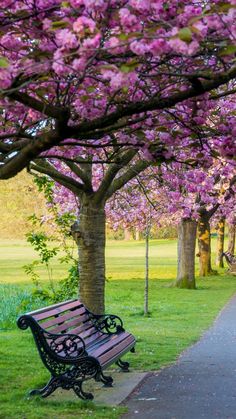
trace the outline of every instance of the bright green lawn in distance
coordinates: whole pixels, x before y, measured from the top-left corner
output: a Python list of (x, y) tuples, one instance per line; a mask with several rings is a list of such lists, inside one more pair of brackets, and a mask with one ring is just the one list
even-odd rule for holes
[[(120, 279), (144, 279), (144, 269), (145, 263), (144, 259), (145, 251), (145, 246), (143, 241), (108, 241), (106, 251), (106, 262), (107, 280), (111, 279), (115, 280)], [(0, 283), (30, 283), (23, 269), (23, 265), (31, 262), (37, 255), (26, 241), (20, 240), (0, 240)], [(176, 240), (169, 240), (164, 239), (160, 240), (150, 240), (150, 279), (168, 279), (173, 280), (176, 274), (177, 252), (177, 244)], [(56, 259), (53, 265), (54, 279), (61, 279), (65, 276), (66, 270)], [(42, 269), (38, 271), (42, 274), (43, 279), (47, 279), (47, 273)], [(198, 260), (196, 257), (196, 269), (198, 272)], [(213, 238), (213, 251), (214, 249), (216, 240)], [(77, 254), (75, 248), (74, 254)]]
[[(227, 275), (221, 270), (219, 275), (204, 279), (197, 279), (198, 290), (180, 290), (169, 286), (176, 276), (176, 242), (167, 240), (151, 241), (151, 261), (150, 302), (150, 317), (143, 317), (143, 304), (144, 242), (109, 242), (107, 252), (108, 277), (113, 279), (107, 282), (106, 304), (108, 312), (120, 314), (127, 330), (132, 332), (137, 338), (136, 354), (129, 354), (125, 357), (130, 361), (132, 370), (155, 370), (174, 361), (183, 350), (198, 340), (204, 330), (210, 326), (219, 311), (236, 291), (236, 277)], [(48, 416), (53, 419), (94, 418), (112, 419), (118, 418), (122, 411), (120, 407), (116, 409), (97, 407), (92, 403), (60, 401), (56, 403), (50, 398), (43, 400), (35, 399), (27, 400), (25, 394), (31, 389), (45, 384), (48, 378), (48, 373), (41, 363), (30, 333), (26, 331), (17, 330), (14, 326), (6, 326), (6, 321), (0, 324), (0, 364), (0, 419), (43, 419)], [(20, 267), (34, 258), (34, 254), (24, 242), (1, 242), (0, 268), (3, 293), (0, 303), (0, 314), (9, 309), (9, 318), (12, 310), (19, 311), (19, 303), (22, 293), (29, 291), (29, 283)], [(63, 277), (63, 272), (57, 264), (57, 273)]]

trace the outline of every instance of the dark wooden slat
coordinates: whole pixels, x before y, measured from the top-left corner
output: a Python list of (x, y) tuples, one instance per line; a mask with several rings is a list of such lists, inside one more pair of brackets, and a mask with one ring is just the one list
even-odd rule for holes
[(81, 304), (78, 300), (68, 304), (62, 305), (60, 307), (52, 309), (52, 310), (45, 311), (42, 313), (32, 315), (33, 318), (38, 321), (44, 319), (54, 316), (68, 310), (70, 310), (73, 308), (77, 307), (82, 306), (82, 302)]
[(90, 326), (92, 327), (87, 328), (84, 332), (77, 334), (83, 338), (83, 340), (87, 342), (87, 338), (88, 340), (93, 335), (97, 334), (100, 335), (100, 331), (99, 333), (96, 328), (92, 325)]
[(100, 346), (96, 349), (91, 351), (88, 349), (88, 351), (92, 356), (96, 357), (96, 358), (100, 356), (104, 353), (108, 351), (112, 348), (128, 338), (129, 338), (130, 334), (126, 332), (123, 332), (118, 335), (112, 335), (109, 340), (105, 344)]
[(61, 325), (49, 329), (47, 330), (51, 333), (60, 333), (65, 331), (70, 332), (70, 328), (71, 328), (74, 326), (76, 326), (83, 323), (84, 322), (90, 322), (89, 318), (87, 314), (86, 314), (76, 318), (75, 318), (70, 321), (65, 322)]
[(82, 335), (83, 332), (91, 328), (92, 328), (96, 329), (95, 328), (92, 322), (88, 321), (87, 322), (79, 325), (78, 327), (71, 329), (70, 333)]
[(88, 347), (91, 351), (92, 349), (94, 350), (97, 345), (101, 345), (101, 344), (106, 342), (106, 341), (110, 338), (105, 335), (98, 332), (96, 333), (95, 331), (95, 333), (87, 338), (84, 339), (86, 346), (87, 349)]
[(103, 365), (111, 364), (115, 358), (117, 359), (132, 348), (134, 345), (135, 341), (133, 336), (131, 334), (127, 339), (121, 342), (114, 347), (108, 352), (97, 357), (100, 363)]
[(66, 304), (68, 304), (74, 301), (78, 301), (79, 300), (71, 299), (66, 301), (54, 304), (53, 305), (44, 307), (30, 312), (27, 312), (26, 315), (30, 315), (33, 316), (37, 314), (44, 313), (42, 312), (48, 311), (52, 309), (57, 308)]
[(46, 329), (54, 325), (58, 325), (61, 323), (62, 323), (67, 320), (80, 316), (86, 312), (86, 309), (82, 306), (81, 308), (74, 310), (70, 311), (65, 314), (60, 315), (44, 322), (40, 323), (40, 326), (45, 329)]
[(135, 345), (135, 340), (132, 340), (127, 347), (124, 348), (114, 354), (109, 358), (107, 357), (106, 359), (106, 354), (101, 357), (98, 359), (102, 367), (103, 368), (107, 368), (123, 356), (132, 349)]

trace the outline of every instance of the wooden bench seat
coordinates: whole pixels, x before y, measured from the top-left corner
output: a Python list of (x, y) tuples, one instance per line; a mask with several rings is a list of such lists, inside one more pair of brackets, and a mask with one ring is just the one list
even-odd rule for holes
[(85, 393), (82, 388), (82, 383), (86, 380), (93, 378), (97, 381), (102, 381), (106, 386), (111, 386), (113, 381), (112, 377), (104, 375), (103, 370), (115, 362), (123, 371), (128, 371), (129, 363), (121, 361), (121, 357), (129, 351), (134, 351), (135, 341), (134, 336), (124, 330), (122, 321), (118, 316), (112, 315), (96, 315), (92, 313), (78, 300), (74, 299), (27, 313), (19, 318), (17, 322), (18, 326), (23, 330), (30, 327), (41, 358), (44, 364), (51, 374), (51, 378), (46, 386), (41, 389), (31, 391), (31, 395), (38, 394), (45, 398), (52, 393), (56, 388), (61, 387), (68, 390), (73, 389), (78, 396), (83, 399), (93, 399), (92, 393)]

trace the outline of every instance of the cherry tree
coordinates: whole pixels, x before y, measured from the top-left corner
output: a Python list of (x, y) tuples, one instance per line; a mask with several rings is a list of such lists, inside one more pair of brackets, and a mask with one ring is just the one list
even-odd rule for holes
[[(127, 142), (127, 135), (139, 127), (139, 137), (130, 141), (135, 146), (146, 147), (148, 138), (143, 129), (153, 130), (156, 125), (162, 126), (174, 117), (166, 112), (184, 101), (219, 88), (218, 95), (224, 96), (235, 91), (233, 83), (236, 75), (235, 54), (236, 9), (235, 0), (198, 2), (185, 0), (162, 1), (150, 0), (143, 2), (139, 0), (70, 0), (65, 2), (60, 0), (20, 0), (16, 2), (11, 0), (0, 0), (0, 76), (2, 133), (0, 139), (1, 162), (0, 179), (10, 178), (27, 166), (43, 152), (57, 146), (64, 152), (69, 145), (72, 149), (79, 144), (91, 144), (95, 147), (108, 144), (119, 145)], [(221, 151), (227, 152), (230, 147), (229, 140), (225, 139)], [(192, 105), (187, 111), (192, 116)], [(114, 138), (116, 132), (123, 134)]]
[[(81, 297), (85, 304), (95, 312), (102, 312), (104, 308), (104, 284), (105, 202), (126, 183), (144, 170), (152, 163), (159, 164), (176, 160), (184, 161), (191, 160), (190, 151), (195, 150), (194, 160), (205, 161), (210, 154), (232, 157), (236, 148), (234, 137), (234, 115), (228, 106), (221, 122), (220, 134), (211, 132), (211, 125), (206, 123), (206, 116), (217, 110), (217, 104), (225, 97), (231, 97), (235, 92), (236, 67), (235, 62), (236, 0), (200, 2), (183, 0), (162, 1), (148, 0), (144, 2), (139, 0), (33, 0), (0, 0), (0, 117), (2, 130), (0, 136), (0, 179), (6, 179), (15, 175), (24, 168), (47, 175), (74, 193), (80, 201), (80, 216), (81, 238), (79, 246), (81, 269)], [(94, 164), (101, 171), (97, 185), (94, 179)]]
[[(167, 225), (173, 220), (173, 216), (166, 218), (166, 212), (168, 195), (159, 187), (156, 179), (153, 178), (153, 174), (151, 170), (147, 170), (141, 175), (130, 181), (120, 190), (113, 194), (110, 199), (106, 202), (105, 209), (107, 225), (114, 230), (120, 228), (128, 229), (135, 228), (142, 232), (145, 237), (145, 280), (144, 303), (144, 313), (146, 316), (149, 312), (148, 304), (149, 282), (149, 240), (152, 227), (159, 225)], [(65, 190), (59, 185), (54, 188), (54, 203), (59, 206), (59, 211), (63, 213), (70, 212), (75, 213), (80, 211), (80, 205), (73, 193), (67, 193), (67, 199), (65, 200)], [(76, 229), (76, 224), (73, 228), (73, 235), (76, 240), (79, 241), (76, 235), (76, 231), (80, 233), (80, 228)]]
[[(218, 220), (224, 218), (233, 212), (235, 207), (235, 186), (236, 182), (235, 171), (235, 162), (216, 159), (208, 170), (201, 168), (196, 168), (192, 170), (182, 171), (176, 165), (168, 166), (163, 176), (169, 189), (169, 212), (179, 212), (181, 221), (180, 228), (183, 238), (179, 237), (179, 242), (185, 242), (188, 249), (192, 256), (187, 258), (185, 265), (186, 273), (189, 272), (189, 280), (191, 277), (195, 285), (194, 272), (194, 261), (196, 230), (198, 230), (199, 258), (200, 262), (200, 276), (205, 276), (212, 273), (211, 262), (211, 245), (210, 222), (213, 217)], [(183, 258), (185, 253), (182, 249), (178, 258)], [(183, 279), (180, 275), (180, 286), (184, 286)]]

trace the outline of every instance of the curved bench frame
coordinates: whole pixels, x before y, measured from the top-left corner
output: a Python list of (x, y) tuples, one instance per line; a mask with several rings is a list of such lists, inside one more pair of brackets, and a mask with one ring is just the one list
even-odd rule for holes
[[(113, 380), (111, 376), (105, 376), (102, 370), (115, 362), (123, 371), (128, 371), (129, 363), (121, 361), (120, 357), (129, 351), (134, 352), (135, 338), (124, 330), (122, 321), (119, 316), (111, 315), (96, 315), (92, 313), (78, 300), (71, 300), (34, 311), (21, 316), (17, 322), (18, 327), (24, 330), (30, 327), (38, 350), (42, 361), (51, 374), (51, 378), (44, 388), (30, 391), (30, 395), (40, 395), (43, 397), (47, 397), (59, 387), (67, 390), (73, 389), (77, 396), (85, 400), (89, 400), (93, 399), (93, 394), (84, 392), (82, 386), (83, 382), (89, 379), (94, 379), (101, 382), (107, 386), (112, 386)], [(81, 330), (81, 333), (75, 333), (76, 329)]]

